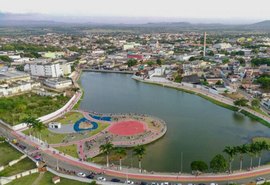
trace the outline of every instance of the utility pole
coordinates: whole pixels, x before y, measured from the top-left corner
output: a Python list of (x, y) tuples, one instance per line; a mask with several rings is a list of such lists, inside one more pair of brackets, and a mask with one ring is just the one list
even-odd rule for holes
[(203, 57), (207, 56), (206, 55), (206, 32), (204, 32), (204, 46)]
[(181, 174), (183, 171), (183, 152), (181, 152)]

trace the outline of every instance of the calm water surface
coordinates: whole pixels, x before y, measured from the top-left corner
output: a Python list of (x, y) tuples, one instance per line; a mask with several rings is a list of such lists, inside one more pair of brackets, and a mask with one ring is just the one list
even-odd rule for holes
[[(249, 142), (252, 137), (257, 136), (270, 136), (270, 129), (255, 121), (240, 114), (218, 106), (200, 97), (172, 89), (146, 84), (133, 80), (130, 75), (118, 74), (86, 72), (82, 74), (81, 82), (85, 92), (84, 98), (81, 104), (81, 109), (105, 113), (144, 113), (158, 117), (166, 121), (168, 128), (166, 135), (161, 139), (147, 146), (147, 152), (143, 159), (143, 168), (149, 171), (179, 172), (181, 168), (181, 151), (183, 154), (183, 172), (190, 172), (190, 163), (195, 160), (202, 160), (209, 162), (214, 155), (221, 153), (225, 146), (231, 146), (238, 145)], [(131, 157), (125, 160), (125, 164), (131, 166), (137, 166), (137, 162)], [(264, 154), (263, 162), (268, 162), (270, 158), (269, 154)], [(249, 158), (244, 159), (244, 167), (247, 167), (249, 163)], [(234, 163), (234, 168), (239, 167), (237, 158)], [(256, 158), (253, 164), (257, 164)]]

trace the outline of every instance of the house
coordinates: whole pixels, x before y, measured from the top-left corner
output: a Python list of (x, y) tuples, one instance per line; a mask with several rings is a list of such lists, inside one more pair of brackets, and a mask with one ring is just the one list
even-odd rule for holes
[(183, 77), (182, 82), (184, 83), (199, 84), (200, 84), (200, 79), (197, 74), (192, 74), (194, 75), (185, 76)]
[(220, 43), (213, 45), (213, 48), (221, 50), (226, 49), (232, 48), (232, 45), (228, 43)]
[(52, 182), (55, 184), (60, 183), (60, 181), (61, 181), (59, 176), (55, 176), (52, 178)]

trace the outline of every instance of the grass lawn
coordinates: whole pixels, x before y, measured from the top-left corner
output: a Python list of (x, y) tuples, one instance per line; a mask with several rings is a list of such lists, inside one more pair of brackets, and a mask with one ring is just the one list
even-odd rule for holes
[(258, 142), (265, 141), (269, 146), (270, 144), (270, 138), (268, 137), (256, 137), (252, 138), (252, 141), (254, 142)]
[[(46, 142), (50, 144), (54, 144), (61, 143), (64, 139), (68, 139), (74, 141), (80, 140), (91, 136), (96, 134), (108, 127), (110, 125), (107, 123), (99, 123), (98, 121), (98, 127), (96, 130), (87, 132), (87, 135), (83, 135), (78, 133), (68, 134), (60, 134), (52, 132), (47, 129), (41, 131), (41, 139), (44, 141), (48, 141)], [(31, 130), (32, 129), (28, 129), (28, 130), (23, 131), (23, 133), (29, 135), (29, 134)], [(69, 118), (64, 118), (67, 119)], [(71, 137), (73, 136), (74, 138)]]
[(33, 117), (39, 117), (48, 114), (57, 110), (67, 103), (70, 98), (61, 96), (55, 97), (49, 97), (41, 96), (34, 94), (23, 94), (25, 95), (21, 95), (12, 97), (8, 97), (0, 98), (0, 115), (1, 119), (11, 125), (15, 125), (20, 123), (26, 118), (30, 115)]
[(109, 126), (109, 123), (102, 123), (98, 122), (98, 128), (97, 129), (90, 132), (89, 131), (89, 136), (92, 136), (100, 132)]
[(78, 146), (74, 144), (72, 145), (59, 147), (55, 147), (56, 149), (64, 153), (73, 157), (78, 158), (77, 147)]
[(28, 158), (26, 158), (22, 160), (16, 164), (12, 165), (14, 166), (7, 167), (2, 171), (0, 172), (0, 176), (11, 176), (22, 172), (36, 168), (36, 167), (35, 163)]
[[(40, 132), (41, 136), (41, 138), (43, 141), (47, 141), (47, 143), (52, 144), (60, 143), (69, 135), (67, 134), (60, 134), (54, 133), (48, 130), (49, 129), (45, 129)], [(31, 129), (30, 129), (23, 131), (23, 133), (29, 135), (31, 131)]]
[(6, 165), (11, 161), (17, 159), (21, 156), (22, 156), (22, 154), (6, 142), (2, 142), (4, 143), (0, 143), (0, 166)]
[[(29, 185), (33, 184), (34, 181), (38, 178), (39, 174), (40, 173), (35, 173), (37, 174), (34, 174), (27, 176), (21, 178), (13, 181), (10, 183), (7, 184), (9, 185)], [(52, 179), (55, 175), (49, 172), (45, 172), (45, 173), (38, 183), (36, 184), (41, 185), (53, 185)], [(90, 183), (85, 183), (73, 180), (67, 179), (61, 177), (61, 182), (57, 184), (60, 185), (85, 185)]]
[(56, 122), (58, 122), (64, 124), (74, 124), (74, 123), (82, 118), (83, 118), (83, 117), (82, 113), (76, 112), (70, 112), (66, 114), (62, 117), (56, 120)]

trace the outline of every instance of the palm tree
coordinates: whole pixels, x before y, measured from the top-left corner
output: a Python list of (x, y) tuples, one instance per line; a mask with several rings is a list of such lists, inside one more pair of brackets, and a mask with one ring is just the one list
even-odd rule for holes
[(259, 150), (258, 151), (259, 160), (258, 163), (258, 167), (260, 167), (261, 163), (261, 158), (262, 156), (261, 155), (262, 151), (267, 150), (269, 149), (269, 145), (264, 141), (260, 141), (262, 142), (256, 142), (258, 146)]
[(110, 142), (106, 142), (105, 144), (101, 145), (100, 145), (99, 149), (101, 152), (106, 154), (107, 167), (109, 167), (109, 155), (110, 153), (113, 149), (114, 148), (112, 143)]
[(245, 144), (241, 146), (237, 146), (236, 149), (238, 154), (239, 152), (240, 156), (240, 171), (242, 171), (243, 161), (243, 155), (247, 153), (248, 151), (248, 146)]
[(38, 119), (33, 117), (29, 117), (25, 119), (24, 118), (24, 122), (26, 122), (29, 128), (31, 128), (34, 132), (35, 133), (39, 133), (47, 127)]
[(116, 149), (115, 147), (115, 155), (116, 153), (119, 157), (119, 164), (120, 168), (118, 169), (122, 170), (122, 159), (126, 154), (127, 156), (127, 153), (125, 149), (121, 147), (117, 147)]
[(257, 151), (256, 152), (257, 148), (257, 147), (255, 143), (252, 143), (248, 145), (248, 153), (250, 157), (250, 170), (253, 166), (253, 157), (256, 155)]
[(134, 155), (136, 155), (138, 159), (139, 163), (139, 168), (141, 173), (142, 172), (141, 163), (141, 161), (143, 157), (144, 154), (145, 156), (145, 151), (146, 151), (145, 147), (142, 145), (136, 145), (138, 146), (134, 147), (133, 151)]
[(231, 174), (232, 170), (232, 163), (234, 159), (234, 157), (237, 153), (237, 151), (235, 147), (226, 146), (224, 150), (222, 151), (225, 153), (229, 156), (229, 171)]

